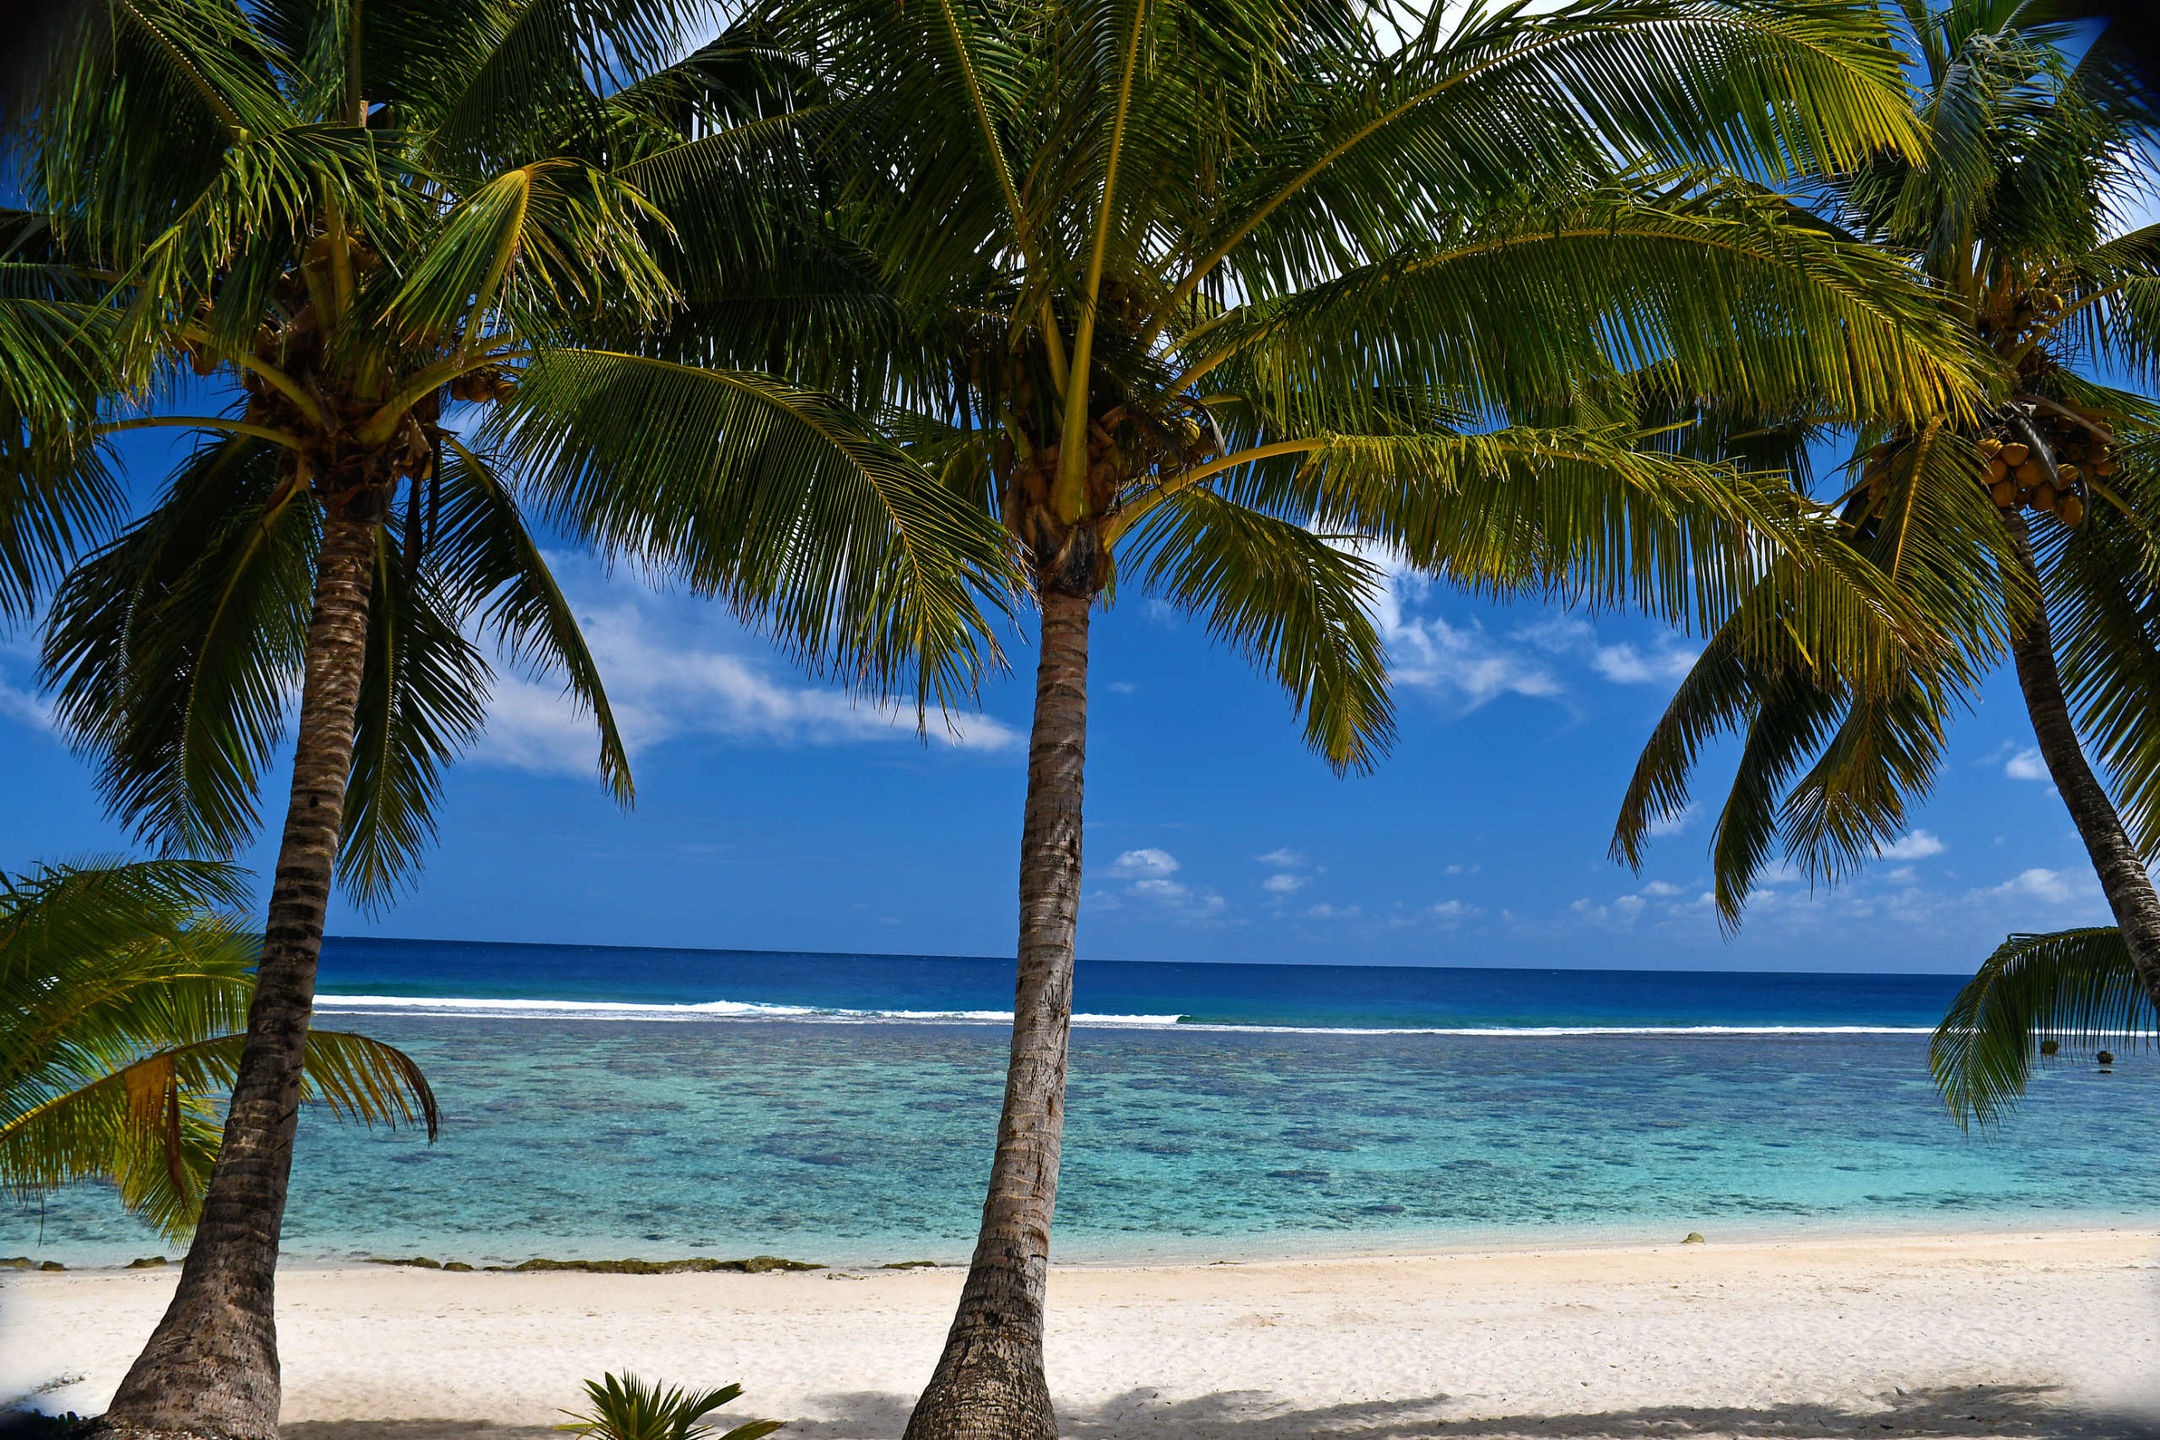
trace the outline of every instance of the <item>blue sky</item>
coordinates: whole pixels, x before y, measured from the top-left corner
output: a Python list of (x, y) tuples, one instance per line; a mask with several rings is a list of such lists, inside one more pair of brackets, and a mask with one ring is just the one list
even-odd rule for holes
[[(1381, 610), (1399, 683), (1400, 743), (1373, 775), (1339, 780), (1307, 752), (1282, 694), (1166, 608), (1131, 594), (1096, 622), (1081, 955), (1099, 959), (1825, 970), (1968, 970), (2008, 931), (2107, 921), (2077, 839), (2041, 769), (2009, 674), (1957, 725), (1942, 788), (1892, 855), (1834, 893), (1787, 881), (1766, 887), (1738, 938), (1721, 939), (1705, 901), (1707, 843), (1724, 773), (1714, 760), (1687, 822), (1658, 840), (1640, 877), (1605, 859), (1611, 823), (1634, 756), (1693, 650), (1685, 638), (1640, 621), (1480, 603), (1441, 587), (1399, 581)], [(990, 686), (959, 740), (918, 741), (912, 726), (804, 678), (709, 603), (651, 590), (565, 550), (557, 570), (587, 623), (632, 747), (640, 798), (624, 815), (592, 776), (592, 741), (549, 684), (503, 678), (486, 739), (448, 778), (440, 843), (416, 891), (386, 915), (333, 908), (331, 933), (520, 941), (990, 955), (1012, 953), (1017, 847), (1033, 657), (1023, 636), (1008, 637), (1014, 673)], [(35, 684), (33, 636), (20, 630), (0, 643), (0, 868), (126, 850), (127, 836), (103, 816), (85, 767), (50, 730)], [(138, 488), (156, 484), (155, 447), (132, 450)], [(278, 776), (264, 809), (281, 816), (285, 778)], [(271, 850), (259, 844), (248, 861), (266, 874)]]

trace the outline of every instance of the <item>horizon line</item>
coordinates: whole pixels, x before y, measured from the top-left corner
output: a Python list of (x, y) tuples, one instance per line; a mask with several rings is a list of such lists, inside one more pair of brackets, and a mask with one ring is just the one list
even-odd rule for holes
[[(1719, 969), (1647, 968), (1641, 966), (1434, 964), (1415, 962), (1362, 962), (1239, 960), (1151, 960), (1109, 959), (1078, 956), (1075, 964), (1162, 966), (1248, 967), (1274, 969), (1365, 969), (1507, 971), (1522, 973), (1736, 976), (1803, 976), (1879, 978), (1970, 977), (1966, 970), (1826, 970), (1745, 968)], [(469, 945), (511, 948), (604, 951), (624, 950), (679, 953), (844, 958), (911, 961), (920, 960), (960, 961), (1010, 965), (1017, 962), (1013, 956), (918, 952), (788, 949), (745, 947), (473, 939), (406, 936), (326, 935), (324, 941), (373, 944)]]

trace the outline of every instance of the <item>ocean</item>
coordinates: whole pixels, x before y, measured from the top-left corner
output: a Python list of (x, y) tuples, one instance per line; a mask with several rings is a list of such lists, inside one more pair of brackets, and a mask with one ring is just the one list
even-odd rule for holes
[[(2126, 1160), (2160, 1111), (2160, 1065), (2129, 1043), (2111, 1074), (2071, 1061), (2044, 1067), (2022, 1109), (1989, 1133), (1961, 1131), (1936, 1096), (1925, 1068), (1927, 1039), (1959, 977), (1081, 962), (1056, 1255), (1102, 1261), (1767, 1234), (2149, 1223), (2160, 1214), (2160, 1174)], [(1002, 1090), (1012, 965), (1001, 960), (331, 939), (321, 969), (321, 1026), (364, 1030), (411, 1051), (428, 1073), (445, 1110), (441, 1140), (303, 1118), (284, 1243), (297, 1263), (418, 1255), (485, 1266), (531, 1259), (781, 1255), (821, 1263), (964, 1262), (972, 1241)], [(122, 1213), (107, 1189), (91, 1184), (0, 1210), (0, 1253), (110, 1266), (171, 1248)]]

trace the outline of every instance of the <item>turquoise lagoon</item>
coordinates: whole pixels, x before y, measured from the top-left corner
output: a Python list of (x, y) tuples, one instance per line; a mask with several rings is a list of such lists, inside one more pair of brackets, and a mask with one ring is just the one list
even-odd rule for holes
[[(1223, 1258), (1266, 1254), (1821, 1232), (2148, 1224), (2160, 1217), (2160, 1175), (2136, 1159), (2160, 1105), (2160, 1066), (2131, 1046), (2110, 1074), (2083, 1062), (2048, 1065), (2017, 1115), (1990, 1133), (1960, 1131), (1929, 1085), (1924, 1026), (1956, 984), (1945, 977), (1715, 977), (1661, 975), (1241, 966), (1121, 967), (1205, 974), (1121, 976), (1083, 968), (1074, 1056), (1057, 1245), (1061, 1259)], [(430, 1074), (446, 1112), (441, 1140), (303, 1120), (285, 1246), (296, 1263), (417, 1254), (487, 1266), (531, 1258), (780, 1254), (825, 1263), (964, 1260), (973, 1234), (1002, 1085), (1006, 1035), (995, 1003), (1010, 962), (671, 953), (538, 954), (553, 947), (489, 947), (470, 965), (423, 945), (392, 954), (340, 941), (325, 963), (333, 1020), (405, 1046)], [(167, 1249), (94, 1185), (0, 1211), (0, 1251), (105, 1266)]]

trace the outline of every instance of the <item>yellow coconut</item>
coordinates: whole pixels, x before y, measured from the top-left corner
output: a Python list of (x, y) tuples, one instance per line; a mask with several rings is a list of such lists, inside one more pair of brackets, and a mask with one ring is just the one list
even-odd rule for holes
[(1998, 508), (2013, 508), (2018, 501), (2018, 490), (2014, 483), (2006, 479), (1998, 479), (1990, 488), (1991, 499)]
[(2001, 456), (2006, 464), (2015, 467), (2025, 463), (2030, 453), (2030, 449), (2026, 444), (2019, 442), (2011, 442), (2003, 445), (2000, 451)]
[(2035, 487), (2033, 494), (2033, 508), (2040, 510), (2052, 511), (2055, 507), (2059, 491), (2052, 485), (2044, 482)]
[(2063, 524), (2074, 528), (2081, 524), (2085, 511), (2084, 503), (2076, 495), (2066, 495), (2059, 498), (2055, 512), (2058, 518)]

